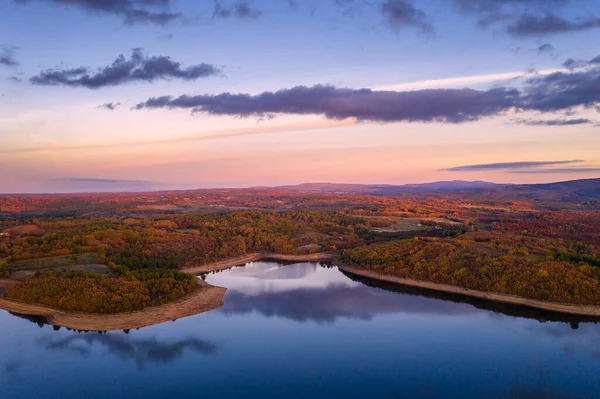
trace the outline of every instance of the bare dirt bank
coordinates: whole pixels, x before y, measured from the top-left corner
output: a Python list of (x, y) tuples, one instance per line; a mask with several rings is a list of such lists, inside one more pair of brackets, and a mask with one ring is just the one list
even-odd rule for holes
[(531, 299), (512, 295), (481, 291), (449, 285), (398, 277), (397, 276), (387, 275), (373, 271), (344, 265), (337, 264), (338, 268), (352, 274), (365, 277), (376, 280), (443, 292), (458, 294), (493, 301), (525, 306), (559, 313), (584, 316), (591, 316), (600, 317), (600, 306), (595, 306), (557, 303)]
[(216, 287), (202, 282), (200, 288), (195, 292), (177, 301), (163, 305), (148, 308), (136, 312), (113, 314), (93, 314), (77, 312), (64, 311), (41, 305), (26, 303), (10, 299), (0, 299), (0, 308), (18, 314), (44, 317), (49, 324), (84, 331), (100, 331), (123, 330), (145, 327), (162, 323), (212, 310), (223, 305), (222, 299), (226, 289), (221, 287)]
[(247, 263), (262, 260), (271, 260), (287, 262), (308, 262), (329, 261), (334, 259), (334, 255), (319, 253), (314, 254), (298, 255), (270, 254), (262, 253), (251, 253), (238, 257), (216, 262), (210, 264), (186, 268), (181, 270), (186, 273), (194, 275), (228, 269), (232, 267), (245, 265)]

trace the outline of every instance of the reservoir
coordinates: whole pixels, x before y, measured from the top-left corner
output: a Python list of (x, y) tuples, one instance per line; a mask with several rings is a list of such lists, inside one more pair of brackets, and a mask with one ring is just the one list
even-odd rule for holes
[(335, 265), (315, 263), (280, 264), (273, 262), (254, 262), (247, 265), (203, 276), (208, 283), (228, 288), (221, 309), (139, 330), (103, 333), (78, 333), (0, 311), (0, 398), (302, 398), (547, 399), (590, 399), (600, 397), (600, 326), (596, 320), (553, 314), (526, 308), (483, 301), (380, 283), (343, 273)]

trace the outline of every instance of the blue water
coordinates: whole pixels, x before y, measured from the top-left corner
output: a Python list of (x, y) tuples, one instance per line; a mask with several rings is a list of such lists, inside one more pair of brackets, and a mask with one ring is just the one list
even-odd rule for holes
[(521, 308), (501, 306), (424, 292), (395, 292), (374, 286), (372, 281), (354, 281), (336, 268), (307, 263), (284, 266), (267, 262), (255, 263), (206, 276), (208, 283), (228, 287), (221, 309), (173, 322), (128, 332), (79, 333), (36, 324), (29, 320), (0, 311), (0, 398), (356, 398), (565, 399), (600, 398), (600, 324), (545, 314)]

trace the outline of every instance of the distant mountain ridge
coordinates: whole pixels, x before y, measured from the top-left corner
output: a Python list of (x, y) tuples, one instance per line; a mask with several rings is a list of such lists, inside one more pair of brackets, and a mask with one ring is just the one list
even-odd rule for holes
[(422, 192), (435, 191), (453, 191), (467, 189), (477, 189), (501, 186), (505, 186), (504, 184), (500, 184), (482, 181), (472, 181), (454, 180), (452, 181), (442, 181), (418, 184), (393, 185), (391, 184), (357, 184), (335, 183), (306, 183), (295, 185), (290, 185), (270, 187), (277, 190), (301, 191), (319, 193), (334, 193), (377, 194), (382, 195), (400, 193)]
[(600, 178), (594, 178), (590, 179), (584, 179), (544, 184), (517, 185), (504, 188), (503, 192), (505, 196), (516, 198), (556, 201), (554, 200), (567, 201), (596, 201), (600, 200)]
[(478, 197), (498, 200), (557, 201), (582, 202), (591, 201), (600, 201), (600, 178), (593, 178), (542, 184), (503, 184), (481, 181), (465, 181), (461, 180), (430, 182), (432, 183), (396, 185), (386, 184), (315, 183), (306, 183), (294, 185), (272, 186), (258, 186), (243, 188), (210, 188), (179, 190), (170, 190), (135, 192), (64, 193), (54, 194), (50, 193), (28, 194), (0, 194), (0, 197), (26, 197), (30, 196), (67, 198), (73, 196), (77, 197), (96, 196), (106, 197), (113, 195), (124, 196), (181, 195), (210, 192), (223, 193), (267, 191), (280, 192), (299, 192), (319, 194), (348, 194), (390, 196), (413, 195), (452, 195), (456, 197), (473, 198)]
[(544, 201), (595, 201), (600, 200), (600, 178), (594, 178), (543, 184), (500, 184), (482, 181), (443, 181), (419, 184), (394, 185), (382, 184), (306, 183), (302, 184), (274, 187), (272, 189), (288, 191), (298, 191), (316, 193), (332, 193), (382, 195), (423, 194), (460, 194), (466, 196), (479, 196), (497, 199), (518, 199)]

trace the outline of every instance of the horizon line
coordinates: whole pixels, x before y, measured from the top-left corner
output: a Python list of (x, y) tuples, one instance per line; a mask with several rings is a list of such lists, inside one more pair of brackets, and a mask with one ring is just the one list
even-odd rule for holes
[[(197, 191), (236, 190), (269, 190), (282, 189), (294, 187), (311, 184), (317, 185), (320, 184), (373, 187), (397, 187), (420, 186), (438, 183), (451, 183), (455, 182), (474, 183), (484, 183), (493, 186), (501, 187), (512, 186), (516, 187), (521, 186), (532, 186), (595, 180), (600, 180), (600, 177), (587, 178), (567, 180), (560, 180), (543, 183), (511, 183), (509, 182), (501, 183), (479, 180), (440, 180), (421, 183), (390, 184), (382, 183), (353, 183), (331, 182), (306, 182), (295, 184), (289, 184), (273, 186), (256, 185), (252, 186), (236, 187), (217, 187), (195, 188), (186, 189), (182, 188), (168, 189), (146, 190), (116, 191), (80, 191), (58, 192), (12, 192), (0, 193), (0, 197), (7, 196), (34, 196), (38, 195), (42, 196), (57, 195), (61, 196), (76, 195), (98, 195), (121, 194), (148, 194)], [(469, 187), (464, 188), (469, 190)]]

